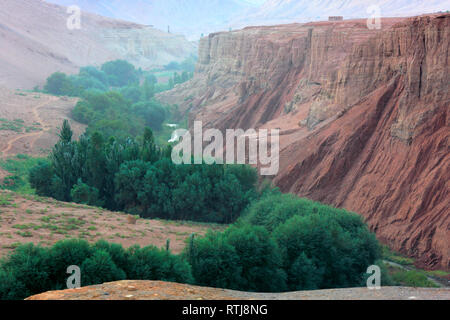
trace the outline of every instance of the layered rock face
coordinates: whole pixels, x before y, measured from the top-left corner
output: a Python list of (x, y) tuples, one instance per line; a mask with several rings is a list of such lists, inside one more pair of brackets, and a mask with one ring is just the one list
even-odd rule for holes
[(285, 192), (292, 192), (302, 196), (360, 213), (382, 241), (394, 248), (417, 259), (419, 265), (430, 268), (450, 268), (450, 210), (449, 183), (450, 179), (449, 126), (449, 59), (450, 15), (443, 14), (401, 19), (383, 19), (381, 30), (368, 30), (366, 21), (358, 20), (248, 28), (234, 32), (213, 34), (201, 40), (197, 73), (192, 80), (159, 97), (164, 101), (179, 104), (180, 110), (189, 113), (190, 120), (203, 120), (204, 126), (221, 129), (244, 128), (281, 128), (280, 170), (273, 182)]

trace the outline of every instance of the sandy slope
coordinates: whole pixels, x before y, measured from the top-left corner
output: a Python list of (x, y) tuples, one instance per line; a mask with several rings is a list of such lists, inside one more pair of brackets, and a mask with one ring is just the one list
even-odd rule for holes
[(18, 244), (31, 242), (45, 246), (51, 245), (58, 241), (68, 238), (83, 238), (90, 242), (95, 242), (102, 239), (128, 247), (136, 244), (141, 246), (154, 245), (158, 247), (166, 246), (166, 240), (170, 238), (170, 247), (172, 252), (178, 253), (184, 248), (186, 239), (193, 233), (201, 235), (206, 233), (209, 228), (215, 229), (223, 227), (214, 225), (184, 222), (172, 222), (161, 220), (152, 220), (138, 219), (135, 224), (128, 214), (117, 212), (112, 212), (99, 208), (70, 203), (60, 202), (53, 199), (30, 196), (24, 196), (9, 192), (0, 190), (0, 199), (7, 199), (8, 204), (0, 205), (0, 257), (12, 251)]
[(2, 123), (18, 123), (18, 130), (0, 130), (0, 157), (7, 157), (20, 153), (32, 155), (45, 155), (58, 140), (58, 129), (61, 125), (64, 119), (69, 119), (74, 132), (74, 136), (77, 137), (84, 132), (86, 126), (70, 119), (70, 112), (77, 102), (77, 98), (56, 97), (40, 93), (34, 93), (10, 90), (5, 88), (0, 88), (0, 118), (6, 120)]
[(174, 60), (181, 61), (196, 51), (195, 45), (181, 36), (166, 33), (147, 26), (107, 18), (82, 12), (80, 19), (80, 29), (70, 30), (67, 26), (69, 15), (66, 8), (38, 0), (1, 0), (0, 7), (0, 85), (15, 88), (31, 89), (36, 85), (42, 85), (45, 79), (52, 73), (58, 71), (73, 73), (77, 71), (79, 67), (90, 65), (99, 65), (107, 61), (118, 59), (126, 59), (138, 67), (149, 68), (158, 65), (164, 65)]

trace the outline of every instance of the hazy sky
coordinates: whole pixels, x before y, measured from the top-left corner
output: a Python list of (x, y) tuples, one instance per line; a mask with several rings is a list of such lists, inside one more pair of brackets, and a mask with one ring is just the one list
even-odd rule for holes
[(327, 20), (329, 15), (342, 15), (346, 19), (364, 18), (369, 16), (367, 10), (375, 4), (381, 16), (408, 16), (450, 9), (450, 0), (309, 0), (45, 0), (63, 5), (79, 5), (83, 10), (114, 18), (131, 21), (147, 25), (152, 25), (161, 30), (183, 34), (192, 40), (197, 40), (201, 36), (213, 32), (241, 28), (251, 25), (265, 25), (296, 22), (305, 22), (323, 20)]

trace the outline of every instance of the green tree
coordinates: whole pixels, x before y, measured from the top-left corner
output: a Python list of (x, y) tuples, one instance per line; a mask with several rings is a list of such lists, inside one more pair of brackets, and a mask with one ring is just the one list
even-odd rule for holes
[(235, 250), (235, 248), (226, 242), (226, 238), (221, 234), (216, 232), (208, 232), (205, 237), (194, 240), (194, 244), (187, 257), (192, 267), (192, 272), (197, 284), (200, 285), (221, 288), (240, 289), (242, 267), (239, 263), (239, 257)]
[[(308, 288), (321, 288), (348, 287), (360, 285), (367, 267), (375, 262), (378, 257), (379, 250), (376, 238), (369, 231), (366, 225), (359, 219), (359, 225), (356, 229), (351, 225), (341, 226), (333, 214), (333, 209), (329, 208), (330, 213), (321, 213), (303, 216), (294, 216), (278, 227), (274, 232), (274, 236), (283, 255), (284, 267), (288, 274), (288, 284), (292, 290), (298, 290), (303, 284)], [(302, 278), (298, 279), (297, 270), (304, 272), (310, 271), (309, 275), (304, 273)], [(303, 277), (309, 277), (310, 281), (306, 282)]]
[(53, 180), (52, 179), (54, 175), (53, 166), (47, 161), (39, 161), (39, 163), (34, 167), (30, 169), (29, 174), (29, 181), (31, 186), (35, 189), (37, 194), (41, 196), (52, 196), (53, 190), (49, 182)]
[(141, 161), (143, 160), (137, 160), (135, 161), (128, 161), (122, 164), (119, 171), (115, 176), (115, 184), (117, 192), (115, 198), (116, 201), (120, 208), (124, 208), (126, 210), (134, 212), (140, 207), (138, 196), (142, 189), (143, 180), (151, 164)]
[(81, 266), (81, 271), (82, 277), (81, 281), (83, 286), (98, 284), (126, 279), (126, 275), (124, 271), (117, 267), (110, 256), (108, 252), (101, 250), (97, 250), (91, 257), (85, 260)]
[(37, 292), (44, 292), (51, 286), (50, 277), (50, 263), (47, 249), (34, 245), (32, 243), (19, 246), (4, 263), (3, 262), (1, 268), (5, 273), (3, 275), (10, 284), (14, 284), (14, 279), (17, 279), (18, 284), (22, 287), (22, 291), (14, 293), (5, 293), (8, 295), (16, 295), (16, 298), (23, 299)]
[(56, 72), (51, 75), (47, 80), (46, 84), (44, 86), (44, 92), (45, 92), (56, 95), (71, 95), (73, 90), (73, 85), (69, 78), (63, 73), (59, 72)]
[(108, 77), (108, 81), (110, 85), (117, 87), (123, 87), (129, 85), (138, 83), (139, 80), (138, 73), (134, 66), (126, 61), (122, 60), (111, 61), (106, 63), (101, 66), (101, 70), (106, 73)]
[(73, 187), (71, 191), (71, 197), (73, 202), (95, 206), (101, 206), (102, 202), (99, 199), (99, 192), (97, 188), (91, 187), (84, 183), (83, 183), (81, 179), (79, 179), (77, 183)]
[(286, 290), (286, 275), (282, 268), (282, 258), (279, 252), (277, 245), (270, 235), (269, 232), (262, 227), (249, 226), (245, 226), (241, 228), (231, 227), (225, 231), (226, 242), (232, 246), (236, 252), (241, 270), (241, 283), (239, 284), (240, 290), (260, 292), (280, 292)]
[(58, 135), (61, 143), (70, 143), (72, 139), (73, 133), (73, 132), (67, 119), (65, 119)]
[(141, 248), (136, 246), (129, 248), (129, 268), (127, 273), (129, 279), (144, 279), (153, 280), (174, 281), (182, 283), (191, 283), (193, 280), (190, 266), (185, 260), (180, 257), (175, 256), (163, 249), (159, 249), (153, 246)]
[(84, 261), (90, 257), (94, 252), (94, 251), (87, 241), (79, 239), (68, 239), (57, 242), (54, 246), (49, 249), (47, 256), (50, 262), (49, 271), (51, 283), (51, 286), (39, 292), (45, 292), (51, 288), (56, 289), (66, 289), (67, 271), (67, 267), (73, 265), (81, 266)]

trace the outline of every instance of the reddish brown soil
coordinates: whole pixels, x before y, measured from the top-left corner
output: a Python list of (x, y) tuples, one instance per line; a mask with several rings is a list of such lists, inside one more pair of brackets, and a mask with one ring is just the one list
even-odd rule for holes
[(36, 156), (43, 156), (48, 154), (48, 152), (58, 140), (58, 131), (61, 126), (64, 119), (68, 119), (74, 132), (74, 138), (76, 138), (85, 131), (86, 126), (72, 120), (70, 114), (77, 101), (76, 98), (59, 97), (38, 93), (11, 90), (4, 88), (0, 88), (0, 118), (10, 121), (18, 120), (22, 121), (22, 125), (17, 131), (11, 130), (0, 130), (0, 156), (4, 158), (21, 153)]
[(156, 281), (120, 281), (76, 289), (48, 292), (30, 297), (26, 300), (450, 300), (450, 289), (407, 288), (403, 287), (383, 287), (379, 290), (370, 290), (366, 288), (333, 289), (329, 290), (304, 291), (284, 293), (252, 293), (202, 287)]
[(292, 192), (302, 196), (360, 213), (380, 239), (396, 250), (415, 258), (421, 267), (450, 269), (450, 115), (450, 71), (449, 62), (450, 14), (437, 14), (410, 18), (382, 19), (382, 30), (368, 30), (363, 20), (357, 20), (247, 28), (243, 30), (213, 34), (201, 41), (196, 76), (190, 81), (158, 96), (161, 100), (179, 104), (181, 110), (189, 113), (191, 121), (202, 120), (205, 127), (214, 127), (222, 130), (237, 128), (281, 128), (280, 171), (273, 181), (285, 192)]
[(135, 224), (130, 223), (129, 215), (119, 212), (111, 212), (103, 209), (70, 203), (61, 202), (51, 199), (32, 196), (23, 196), (10, 192), (0, 190), (0, 199), (6, 199), (6, 204), (0, 206), (0, 257), (4, 256), (13, 250), (18, 244), (31, 242), (45, 246), (49, 246), (60, 240), (68, 238), (81, 238), (91, 242), (95, 242), (101, 239), (128, 247), (136, 244), (142, 246), (154, 245), (158, 247), (166, 246), (166, 240), (170, 238), (170, 248), (172, 252), (177, 253), (181, 252), (185, 245), (185, 240), (193, 233), (204, 235), (208, 229), (223, 229), (223, 226), (184, 222), (138, 219)]

